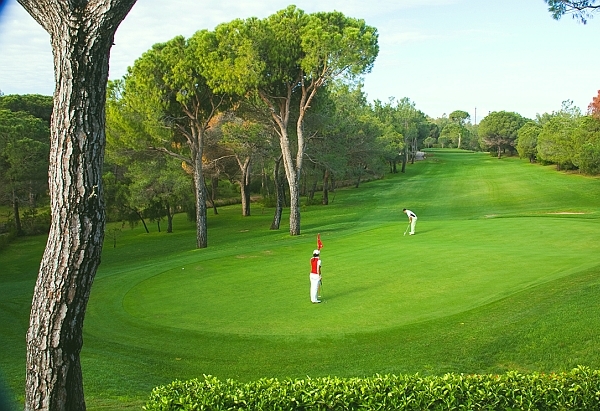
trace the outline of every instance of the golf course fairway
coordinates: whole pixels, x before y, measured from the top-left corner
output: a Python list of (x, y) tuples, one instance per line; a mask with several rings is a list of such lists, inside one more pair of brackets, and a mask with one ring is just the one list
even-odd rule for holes
[[(530, 164), (517, 158), (496, 159), (489, 154), (437, 149), (402, 173), (331, 193), (329, 206), (302, 206), (301, 236), (289, 236), (286, 213), (280, 230), (269, 230), (273, 209), (252, 204), (252, 217), (241, 217), (240, 205), (219, 208), (219, 215), (208, 214), (208, 249), (195, 249), (195, 224), (177, 214), (173, 233), (145, 232), (140, 227), (119, 229), (116, 239), (107, 235), (100, 268), (94, 283), (85, 321), (82, 365), (89, 409), (138, 409), (154, 386), (209, 374), (224, 379), (250, 380), (265, 377), (368, 376), (378, 373), (500, 373), (508, 370), (558, 372), (582, 365), (599, 368), (600, 290), (600, 179), (557, 172), (551, 167)], [(44, 237), (22, 239), (0, 252), (0, 345), (7, 348), (0, 355), (0, 365), (9, 386), (19, 397), (24, 389), (25, 337), (32, 291), (45, 241)], [(321, 304), (309, 303), (309, 262), (319, 232), (322, 240), (323, 282)], [(418, 215), (415, 236), (403, 235), (408, 222), (401, 209), (408, 208)], [(112, 222), (108, 228), (122, 228)]]

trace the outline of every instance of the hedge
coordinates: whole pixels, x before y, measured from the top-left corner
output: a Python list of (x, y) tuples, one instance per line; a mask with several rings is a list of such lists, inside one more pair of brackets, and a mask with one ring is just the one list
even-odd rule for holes
[(508, 372), (500, 375), (481, 375), (447, 374), (443, 376), (395, 375), (377, 375), (366, 378), (343, 378), (331, 377), (281, 380), (268, 378), (246, 383), (230, 380), (222, 381), (212, 376), (186, 381), (177, 381), (154, 389), (144, 409), (148, 411), (193, 410), (512, 410), (600, 410), (600, 371), (581, 366), (569, 372), (556, 374)]

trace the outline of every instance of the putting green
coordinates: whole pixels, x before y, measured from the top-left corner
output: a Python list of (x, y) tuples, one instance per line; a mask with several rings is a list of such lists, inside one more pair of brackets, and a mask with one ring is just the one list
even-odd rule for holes
[[(134, 397), (138, 408), (154, 386), (204, 374), (246, 380), (264, 377), (363, 376), (378, 373), (499, 373), (507, 370), (557, 372), (582, 365), (598, 368), (600, 313), (600, 179), (563, 173), (514, 158), (498, 160), (486, 154), (443, 150), (428, 154), (428, 160), (408, 166), (406, 173), (331, 193), (329, 206), (302, 206), (302, 236), (289, 236), (285, 209), (280, 231), (269, 230), (273, 211), (253, 204), (252, 217), (241, 217), (239, 206), (221, 207), (218, 215), (208, 214), (208, 249), (195, 250), (195, 226), (182, 215), (175, 216), (173, 234), (108, 225), (118, 233), (117, 247), (108, 236), (86, 313), (82, 362), (87, 399), (100, 404), (107, 398)], [(45, 241), (43, 237), (22, 239), (0, 254), (0, 344), (3, 348), (0, 365), (15, 393), (24, 385), (25, 341), (32, 292)], [(309, 260), (319, 232), (323, 241), (323, 304), (309, 303)], [(401, 208), (413, 209), (419, 217), (416, 236), (403, 236), (408, 221)]]
[[(202, 332), (247, 335), (277, 335), (311, 337), (371, 332), (455, 314), (502, 298), (530, 287), (600, 264), (600, 227), (598, 221), (547, 216), (543, 217), (488, 218), (466, 221), (419, 221), (417, 236), (403, 236), (398, 224), (390, 223), (363, 233), (359, 236), (325, 233), (327, 248), (323, 250), (323, 304), (311, 305), (308, 298), (308, 256), (299, 249), (294, 253), (281, 248), (229, 254), (219, 258), (196, 262), (157, 273), (132, 286), (124, 297), (123, 307), (131, 316), (157, 327), (177, 328)], [(363, 242), (366, 247), (356, 247), (356, 242)], [(564, 242), (567, 232), (569, 239), (568, 246)]]

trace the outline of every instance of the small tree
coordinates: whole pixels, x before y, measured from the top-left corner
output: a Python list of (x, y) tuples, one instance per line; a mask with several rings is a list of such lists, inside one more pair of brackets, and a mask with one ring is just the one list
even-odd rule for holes
[(600, 174), (600, 119), (595, 117), (585, 116), (578, 121), (578, 125), (573, 134), (573, 138), (575, 147), (575, 153), (572, 160), (574, 165), (578, 167), (581, 172), (589, 174)]
[(521, 158), (527, 158), (531, 164), (535, 162), (537, 154), (537, 143), (538, 137), (542, 129), (540, 125), (533, 121), (529, 121), (522, 126), (518, 131), (517, 150)]
[(490, 152), (495, 151), (500, 159), (503, 152), (508, 150), (512, 153), (515, 147), (518, 131), (526, 121), (523, 117), (516, 113), (512, 112), (501, 111), (499, 112), (492, 112), (481, 121), (478, 128), (479, 135), (482, 145), (487, 148)]

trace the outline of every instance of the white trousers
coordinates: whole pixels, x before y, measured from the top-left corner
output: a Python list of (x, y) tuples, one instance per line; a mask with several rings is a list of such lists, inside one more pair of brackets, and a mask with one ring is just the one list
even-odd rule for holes
[(417, 220), (417, 217), (413, 217), (411, 223), (411, 229), (410, 234), (414, 234), (415, 232), (415, 228)]
[(310, 273), (310, 298), (312, 303), (318, 302), (318, 293), (319, 283), (321, 278), (320, 274)]

